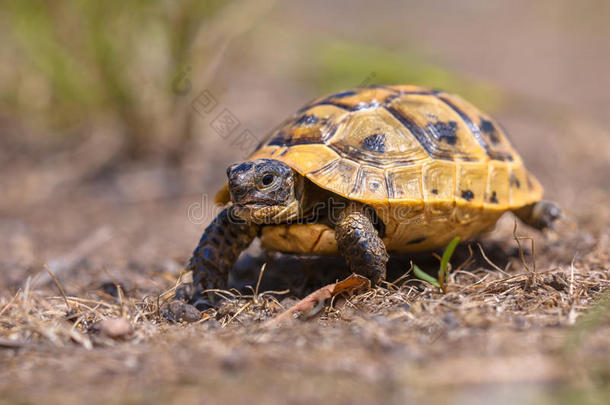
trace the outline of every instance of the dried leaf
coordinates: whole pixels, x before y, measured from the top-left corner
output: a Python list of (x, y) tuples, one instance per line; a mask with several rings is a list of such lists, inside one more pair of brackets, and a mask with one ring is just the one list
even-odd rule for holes
[(294, 315), (299, 312), (304, 313), (306, 317), (310, 317), (319, 311), (326, 300), (342, 293), (352, 293), (359, 289), (370, 288), (370, 281), (365, 277), (356, 274), (352, 274), (351, 276), (339, 282), (327, 285), (315, 291), (304, 298), (295, 305), (268, 322), (268, 325), (274, 325), (287, 319), (292, 319)]

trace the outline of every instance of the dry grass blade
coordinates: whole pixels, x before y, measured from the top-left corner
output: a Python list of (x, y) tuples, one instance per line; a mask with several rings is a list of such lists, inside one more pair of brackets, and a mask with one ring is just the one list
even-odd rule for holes
[(123, 300), (124, 300), (124, 296), (121, 285), (115, 283), (115, 285), (117, 289), (117, 293), (119, 300), (120, 310), (122, 319), (123, 318), (127, 317), (126, 316), (125, 308)]
[(0, 317), (13, 305), (17, 298), (19, 294), (19, 292), (17, 292), (5, 306), (0, 311)]
[(67, 299), (64, 291), (56, 276), (54, 274), (46, 264), (43, 265), (43, 266), (45, 270), (46, 270), (58, 289), (69, 311), (71, 310), (71, 307)]
[(224, 326), (228, 326), (236, 317), (246, 309), (252, 305), (252, 301), (251, 301), (249, 302), (248, 302), (241, 307), (240, 308), (227, 322)]
[[(516, 242), (518, 246), (520, 258), (524, 266), (528, 272), (536, 272), (536, 264), (535, 245), (534, 238), (530, 237), (517, 236), (516, 231), (517, 233), (517, 222), (516, 218), (514, 222), (513, 233), (513, 237)], [(529, 240), (531, 243), (531, 249), (532, 261), (533, 269), (530, 268), (525, 259), (524, 251), (520, 242), (522, 240)]]
[(482, 247), (478, 242), (477, 245), (479, 248), (482, 255), (482, 256), (488, 264), (494, 268), (494, 269), (507, 277), (509, 277), (511, 276), (498, 266), (493, 263), (486, 255)]
[(258, 296), (258, 292), (266, 266), (266, 263), (264, 263), (261, 267), (257, 281), (256, 287), (254, 293), (255, 297)]
[(571, 301), (573, 299), (574, 283), (574, 262), (576, 258), (576, 256), (573, 257), (570, 267), (570, 278), (569, 293), (569, 297)]
[(402, 275), (392, 282), (390, 283), (386, 283), (396, 288), (398, 288), (400, 287), (396, 284), (403, 280), (407, 278), (411, 273), (413, 270), (413, 264), (411, 261), (409, 269)]
[(461, 264), (457, 267), (454, 273), (458, 271), (462, 270), (469, 266), (473, 261), (474, 263), (474, 253), (470, 244), (468, 246), (469, 254), (468, 258)]

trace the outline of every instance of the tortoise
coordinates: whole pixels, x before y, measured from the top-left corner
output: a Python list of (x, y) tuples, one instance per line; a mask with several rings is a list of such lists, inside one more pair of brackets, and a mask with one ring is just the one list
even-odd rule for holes
[(562, 214), (558, 206), (542, 199), (543, 189), (535, 177), (526, 170), (521, 159), (496, 121), (459, 97), (445, 92), (409, 85), (381, 85), (343, 91), (314, 100), (299, 110), (268, 135), (245, 162), (231, 165), (227, 170), (228, 182), (215, 198), (219, 204), (228, 204), (206, 229), (188, 264), (198, 289), (226, 288), (229, 271), (241, 252), (257, 237), (261, 238), (263, 248), (284, 252), (318, 255), (341, 254), (353, 272), (368, 277), (374, 284), (385, 278), (388, 252), (412, 252), (443, 247), (456, 236), (465, 240), (491, 229), (504, 212), (512, 210), (524, 223), (541, 230), (551, 227)]

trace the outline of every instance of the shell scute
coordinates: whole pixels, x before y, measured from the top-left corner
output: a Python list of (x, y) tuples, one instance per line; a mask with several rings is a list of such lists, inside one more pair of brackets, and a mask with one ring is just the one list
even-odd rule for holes
[(424, 201), (428, 202), (441, 201), (454, 201), (455, 197), (456, 184), (456, 166), (453, 162), (443, 161), (435, 161), (433, 160), (423, 165), (423, 191)]
[(367, 165), (363, 165), (359, 167), (351, 192), (347, 195), (350, 199), (359, 200), (365, 200), (371, 203), (387, 201), (388, 190), (384, 171), (383, 169)]
[(528, 181), (527, 183), (528, 176), (524, 167), (520, 165), (510, 165), (508, 181), (509, 183), (509, 198), (511, 206), (520, 206), (525, 205), (536, 195), (536, 191), (532, 192), (529, 188)]
[(354, 111), (366, 109), (374, 109), (384, 104), (389, 100), (397, 96), (398, 92), (392, 88), (380, 86), (381, 87), (368, 87), (336, 93), (326, 97), (316, 100), (311, 104), (328, 105), (333, 105), (349, 111)]
[(364, 162), (378, 167), (399, 165), (422, 161), (429, 158), (422, 147), (401, 124), (384, 109), (379, 109), (374, 111), (358, 111), (353, 113), (340, 124), (334, 135), (329, 141), (328, 146), (343, 156), (359, 162)]
[(482, 206), (484, 202), (485, 191), (487, 186), (488, 167), (487, 163), (458, 163), (457, 169), (456, 201), (461, 204), (467, 203), (472, 206)]
[(318, 105), (305, 110), (282, 124), (265, 139), (264, 144), (270, 145), (287, 146), (303, 144), (322, 144), (335, 133), (338, 123), (348, 114), (343, 109), (330, 105)]
[(456, 96), (445, 94), (441, 94), (438, 98), (447, 105), (460, 116), (469, 129), (472, 138), (474, 138), (485, 151), (490, 159), (509, 162), (520, 162), (519, 156), (514, 150), (510, 144), (507, 137), (498, 124), (471, 104)]
[(295, 169), (299, 172), (304, 174), (308, 174), (319, 170), (331, 162), (340, 160), (340, 156), (332, 150), (321, 145), (311, 144), (302, 144), (289, 147), (274, 155), (269, 156), (270, 158), (274, 158), (283, 162)]
[(389, 189), (390, 201), (411, 202), (419, 202), (424, 200), (423, 194), (422, 173), (422, 165), (411, 165), (387, 170), (386, 173), (387, 182)]
[(488, 169), (488, 178), (485, 196), (485, 204), (490, 208), (500, 209), (509, 205), (510, 201), (509, 186), (509, 169), (507, 165), (496, 161), (490, 161)]
[(436, 159), (474, 161), (486, 159), (485, 152), (472, 136), (468, 128), (459, 115), (434, 95), (407, 94), (396, 99), (388, 106), (388, 110), (408, 129), (424, 148), (430, 157)]
[(360, 165), (348, 159), (339, 158), (331, 161), (319, 169), (307, 175), (308, 178), (318, 184), (323, 184), (329, 189), (340, 195), (345, 196), (349, 194), (353, 188)]

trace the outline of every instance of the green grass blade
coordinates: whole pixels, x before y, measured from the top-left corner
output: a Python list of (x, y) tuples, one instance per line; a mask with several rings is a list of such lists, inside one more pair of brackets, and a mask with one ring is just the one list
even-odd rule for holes
[(455, 237), (449, 244), (445, 249), (442, 257), (439, 271), (439, 275), (438, 277), (442, 285), (446, 279), (449, 260), (450, 260), (454, 252), (456, 247), (460, 241), (460, 237)]
[(439, 284), (438, 280), (428, 274), (422, 270), (416, 265), (413, 265), (413, 267), (414, 275), (418, 278), (429, 283), (438, 288), (440, 288), (440, 284)]

